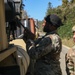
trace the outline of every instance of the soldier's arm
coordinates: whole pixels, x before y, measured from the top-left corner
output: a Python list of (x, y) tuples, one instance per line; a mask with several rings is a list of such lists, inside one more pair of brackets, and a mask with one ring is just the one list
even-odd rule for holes
[(71, 58), (69, 58), (68, 61), (67, 65), (68, 71), (70, 75), (74, 73), (74, 67), (73, 62)]
[(47, 38), (43, 38), (36, 46), (33, 45), (29, 47), (28, 53), (31, 58), (36, 59), (37, 59), (45, 55), (50, 52), (51, 52), (51, 51), (53, 47), (52, 46), (52, 42), (50, 38), (51, 37), (45, 37)]
[(66, 59), (66, 68), (67, 74), (72, 75), (74, 75), (74, 64), (71, 53), (70, 51), (68, 54), (67, 52)]

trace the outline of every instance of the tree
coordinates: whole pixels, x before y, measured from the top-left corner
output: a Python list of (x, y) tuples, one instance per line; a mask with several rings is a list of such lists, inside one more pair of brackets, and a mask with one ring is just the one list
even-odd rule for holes
[(51, 14), (53, 10), (51, 2), (48, 3), (48, 8), (46, 14), (46, 15)]
[(62, 0), (62, 6), (64, 7), (68, 5), (69, 1), (67, 0)]
[(74, 1), (75, 0), (71, 0), (70, 3), (73, 3)]

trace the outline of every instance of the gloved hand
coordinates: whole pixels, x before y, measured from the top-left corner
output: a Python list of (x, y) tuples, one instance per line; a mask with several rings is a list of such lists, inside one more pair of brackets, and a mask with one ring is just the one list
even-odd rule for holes
[(27, 29), (25, 31), (24, 29), (24, 34), (23, 39), (25, 42), (29, 39), (34, 40), (35, 38), (35, 34), (34, 34), (30, 31)]

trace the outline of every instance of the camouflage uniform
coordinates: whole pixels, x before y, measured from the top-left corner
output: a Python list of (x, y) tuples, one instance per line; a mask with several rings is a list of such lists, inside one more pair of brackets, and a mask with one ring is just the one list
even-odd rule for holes
[(60, 61), (59, 63), (61, 49), (62, 45), (61, 47), (62, 43), (61, 45), (61, 40), (56, 32), (55, 31), (53, 32), (48, 33), (42, 38), (40, 38), (33, 42), (31, 42), (31, 45), (28, 41), (26, 45), (28, 46), (27, 47), (28, 53), (31, 59), (36, 60), (34, 67), (34, 74), (32, 75), (62, 75), (60, 67)]
[[(67, 52), (65, 56), (66, 68), (67, 75), (75, 75), (75, 46), (73, 47)], [(75, 26), (72, 27), (73, 36), (73, 40), (75, 43)]]
[(68, 51), (66, 55), (66, 70), (68, 75), (75, 75), (75, 47), (74, 47)]

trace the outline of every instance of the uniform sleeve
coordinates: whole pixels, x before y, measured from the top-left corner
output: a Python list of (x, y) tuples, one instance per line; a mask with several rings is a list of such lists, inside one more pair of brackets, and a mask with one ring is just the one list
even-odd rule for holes
[(66, 70), (68, 75), (74, 75), (74, 63), (72, 57), (72, 55), (70, 54), (68, 55), (67, 53), (66, 58)]
[(51, 52), (52, 48), (51, 50), (52, 46), (52, 42), (50, 38), (51, 37), (46, 37), (41, 40), (40, 41), (36, 46), (30, 46), (30, 47), (28, 51), (29, 56), (33, 59), (37, 59), (45, 55), (50, 52)]
[(70, 75), (74, 73), (74, 69), (73, 60), (70, 58), (69, 57), (67, 65), (68, 71)]

